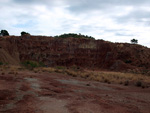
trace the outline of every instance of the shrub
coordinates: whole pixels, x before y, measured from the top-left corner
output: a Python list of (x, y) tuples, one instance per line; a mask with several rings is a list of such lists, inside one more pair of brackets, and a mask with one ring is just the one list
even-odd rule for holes
[(21, 34), (21, 36), (26, 35), (31, 35), (29, 33), (22, 31)]
[(1, 33), (0, 34), (3, 36), (9, 36), (9, 34), (7, 30), (1, 30)]
[(35, 61), (25, 61), (21, 63), (25, 66), (25, 67), (29, 69), (33, 69), (37, 67), (43, 67), (44, 65), (44, 63), (39, 62), (41, 63), (39, 63)]
[(78, 38), (83, 38), (94, 39), (94, 37), (85, 35), (72, 33), (67, 33), (69, 34), (64, 34), (57, 36), (54, 37), (57, 38), (71, 38), (69, 37)]
[(125, 63), (132, 63), (132, 61), (130, 60), (126, 60)]
[(45, 67), (45, 64), (43, 62), (39, 62), (39, 67)]
[(106, 83), (111, 84), (111, 82), (109, 81)]
[(142, 82), (141, 81), (137, 81), (135, 85), (138, 87), (141, 87), (142, 86)]
[(138, 40), (136, 39), (132, 39), (131, 42), (133, 44), (137, 44), (138, 42)]
[(0, 65), (3, 65), (3, 62), (0, 62)]
[(89, 83), (85, 85), (87, 86), (92, 86), (89, 84)]
[(124, 83), (125, 86), (128, 86), (129, 85), (129, 81), (127, 79)]
[(108, 79), (105, 79), (104, 82), (107, 83), (108, 81)]
[(66, 68), (62, 66), (58, 66), (55, 68), (60, 69), (64, 69)]

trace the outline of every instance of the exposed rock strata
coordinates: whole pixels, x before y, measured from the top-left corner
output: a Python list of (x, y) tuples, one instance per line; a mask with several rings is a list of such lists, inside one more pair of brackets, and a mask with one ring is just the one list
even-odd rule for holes
[(11, 36), (9, 37), (0, 37), (0, 61), (9, 63), (13, 64), (17, 64), (21, 61), (29, 60), (40, 61), (44, 63), (48, 66), (57, 66), (55, 65), (64, 66), (71, 66), (75, 65), (80, 67), (84, 67), (92, 69), (97, 69), (118, 70), (116, 71), (131, 69), (148, 69), (150, 66), (150, 49), (142, 46), (141, 45), (122, 43), (113, 43), (101, 40), (85, 39), (69, 38), (61, 39), (63, 38), (58, 38), (39, 36), (25, 36), (23, 37)]

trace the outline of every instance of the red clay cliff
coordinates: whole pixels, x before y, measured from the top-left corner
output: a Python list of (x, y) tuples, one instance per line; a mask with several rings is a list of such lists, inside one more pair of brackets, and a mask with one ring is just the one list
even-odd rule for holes
[(150, 49), (146, 47), (137, 44), (119, 43), (112, 43), (107, 41), (90, 39), (80, 38), (79, 39), (75, 38), (58, 38), (42, 36), (30, 36), (24, 35), (26, 36), (16, 36), (0, 37), (0, 61), (3, 62), (13, 64), (18, 64), (23, 61), (30, 60), (41, 62), (48, 66), (66, 66), (68, 67), (76, 65), (76, 66), (86, 68), (95, 69), (112, 70), (116, 71), (137, 70), (135, 71), (144, 70), (148, 70), (150, 66)]

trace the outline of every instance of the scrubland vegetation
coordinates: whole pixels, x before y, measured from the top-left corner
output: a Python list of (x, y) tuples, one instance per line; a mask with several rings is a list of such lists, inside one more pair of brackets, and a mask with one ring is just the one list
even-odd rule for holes
[(86, 35), (79, 34), (71, 33), (67, 33), (69, 34), (64, 34), (57, 36), (54, 37), (57, 38), (68, 38), (72, 37), (73, 38), (83, 38), (92, 39), (96, 39), (94, 37)]
[(95, 71), (83, 69), (80, 69), (80, 68), (76, 66), (71, 66), (73, 67), (67, 68), (62, 66), (50, 67), (44, 67), (44, 65), (43, 63), (39, 63), (34, 61), (24, 61), (26, 62), (22, 62), (21, 66), (15, 66), (3, 65), (3, 63), (0, 63), (0, 74), (4, 75), (5, 74), (12, 74), (16, 75), (20, 72), (19, 71), (29, 70), (32, 71), (36, 73), (46, 72), (53, 73), (53, 72), (65, 74), (74, 77), (80, 77), (89, 80), (97, 81), (99, 82), (111, 84), (118, 84), (126, 86), (135, 86), (145, 88), (149, 87), (150, 80), (150, 76), (146, 75), (131, 73), (116, 72), (106, 71)]
[(139, 74), (129, 73), (115, 72), (99, 71), (94, 71), (84, 70), (76, 68), (73, 67), (68, 69), (66, 67), (62, 67), (58, 66), (60, 67), (46, 67), (36, 68), (35, 67), (34, 72), (38, 73), (36, 72), (50, 72), (50, 73), (54, 72), (61, 73), (74, 77), (80, 77), (85, 79), (92, 80), (105, 83), (112, 84), (121, 84), (125, 86), (129, 86), (129, 85), (145, 88), (146, 88), (150, 85), (147, 83), (150, 83), (150, 76)]

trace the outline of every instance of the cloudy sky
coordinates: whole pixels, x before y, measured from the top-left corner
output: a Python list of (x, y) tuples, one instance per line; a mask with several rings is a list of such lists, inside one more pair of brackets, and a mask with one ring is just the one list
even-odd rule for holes
[(5, 29), (12, 35), (20, 35), (20, 31), (26, 31), (33, 35), (46, 35), (50, 36), (59, 35), (65, 33), (79, 33), (92, 36), (98, 39), (103, 39), (108, 41), (117, 42), (126, 42), (130, 43), (130, 40), (134, 38), (138, 40), (139, 44), (150, 47), (150, 0), (0, 0), (0, 14), (1, 12), (0, 21), (0, 30)]

